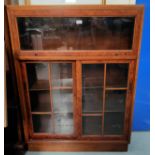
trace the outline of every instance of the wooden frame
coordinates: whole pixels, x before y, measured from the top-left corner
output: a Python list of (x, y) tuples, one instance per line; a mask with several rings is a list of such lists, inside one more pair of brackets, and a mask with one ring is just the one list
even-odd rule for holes
[[(103, 91), (104, 89), (103, 100), (103, 109), (105, 104), (105, 90), (125, 90), (127, 91), (126, 94), (127, 95), (126, 100), (125, 120), (124, 134), (119, 136), (117, 135), (104, 135), (103, 133), (103, 136), (91, 136), (93, 135), (87, 136), (82, 136), (82, 133), (80, 132), (81, 138), (79, 139), (86, 140), (92, 139), (97, 140), (97, 139), (100, 140), (128, 140), (129, 132), (131, 132), (131, 130), (129, 126), (128, 127), (128, 122), (131, 117), (132, 117), (130, 112), (132, 108), (133, 105), (129, 104), (131, 103), (132, 96), (133, 82), (134, 78), (133, 75), (133, 71), (135, 68), (135, 64), (133, 60), (132, 61), (130, 60), (104, 60), (100, 61), (77, 61), (78, 69), (79, 76), (78, 77), (79, 80), (78, 81), (79, 88), (78, 93), (79, 98), (78, 103), (80, 108), (77, 110), (79, 110), (80, 118), (79, 117), (80, 121), (79, 122), (82, 122), (82, 76), (81, 78), (82, 72), (82, 64), (103, 64), (105, 65), (104, 72), (105, 72), (104, 77), (104, 86)], [(105, 88), (106, 72), (106, 65), (109, 64), (122, 64), (120, 63), (125, 63), (129, 65), (128, 77), (128, 81), (127, 88), (118, 88), (112, 89), (114, 88), (107, 89)], [(83, 131), (82, 130), (82, 124), (80, 123), (80, 131)], [(104, 117), (104, 114), (101, 115)], [(105, 109), (103, 111), (104, 113)]]
[(31, 0), (24, 0), (26, 6), (27, 5), (31, 5)]
[[(25, 0), (25, 5), (31, 5), (31, 0)], [(108, 0), (101, 0), (101, 4), (104, 5), (106, 5), (107, 1)], [(134, 0), (129, 0), (129, 4), (133, 4), (132, 1)], [(33, 4), (32, 3), (32, 5), (33, 5)]]
[[(19, 6), (21, 7), (13, 6), (7, 6), (11, 38), (12, 45), (16, 71), (19, 93), (20, 97), (21, 107), (23, 118), (23, 123), (25, 139), (25, 143), (28, 144), (29, 150), (33, 150), (72, 151), (104, 151), (102, 150), (111, 151), (123, 151), (127, 150), (128, 144), (130, 140), (134, 102), (135, 88), (138, 68), (138, 64), (140, 47), (142, 31), (143, 15), (144, 6), (127, 6), (123, 5), (119, 6), (105, 6), (97, 5), (93, 6), (89, 5), (79, 6), (67, 6), (63, 5), (61, 6)], [(102, 16), (108, 17), (111, 16), (118, 17), (135, 17), (135, 21), (133, 43), (131, 50), (92, 50), (91, 53), (87, 50), (55, 51), (56, 50), (30, 50), (28, 51), (20, 49), (19, 35), (16, 17), (67, 17), (71, 17)], [(74, 109), (75, 119), (74, 117), (76, 131), (73, 136), (55, 135), (37, 135), (32, 133), (32, 125), (30, 113), (30, 109), (28, 91), (28, 84), (26, 72), (25, 64), (29, 62), (56, 62), (71, 62), (73, 65), (73, 73), (75, 82), (74, 89)], [(124, 135), (92, 136), (82, 136), (82, 111), (82, 64), (94, 64), (123, 63), (129, 63), (129, 70), (128, 83), (127, 88), (121, 88), (118, 90), (127, 90), (126, 106), (125, 111), (125, 121)], [(106, 71), (106, 64), (104, 67), (105, 77)], [(60, 149), (60, 143), (62, 147)], [(105, 98), (103, 98), (104, 103)], [(101, 115), (104, 117), (104, 114)], [(104, 95), (105, 97), (105, 90)]]
[[(29, 136), (32, 138), (37, 138), (35, 139), (44, 138), (53, 138), (60, 139), (64, 138), (67, 139), (71, 139), (75, 138), (77, 134), (78, 124), (76, 123), (77, 121), (76, 112), (77, 114), (76, 94), (76, 87), (75, 72), (76, 74), (75, 67), (75, 62), (71, 61), (40, 61), (42, 62), (34, 61), (30, 61), (26, 62), (22, 62), (23, 76), (25, 91), (22, 93), (26, 94), (25, 97), (25, 99), (27, 103), (27, 112), (29, 116), (28, 115), (29, 121), (28, 119), (29, 129)], [(75, 123), (74, 124), (74, 128), (75, 130), (73, 134), (71, 135), (55, 134), (47, 133), (34, 133), (33, 130), (32, 116), (33, 112), (31, 110), (30, 98), (29, 93), (29, 87), (28, 89), (29, 84), (27, 75), (26, 66), (27, 63), (47, 63), (48, 65), (49, 83), (50, 87), (49, 90), (50, 94), (50, 98), (52, 98), (52, 96), (51, 94), (53, 89), (51, 85), (50, 86), (51, 82), (52, 84), (50, 75), (51, 73), (51, 66), (49, 65), (56, 63), (68, 63), (72, 64), (73, 88), (73, 119)], [(53, 103), (52, 103), (51, 104), (51, 112), (47, 112), (53, 114), (49, 114), (53, 117), (54, 113), (52, 109), (53, 105)], [(51, 103), (52, 101), (51, 99)]]
[[(13, 50), (16, 55), (16, 57), (22, 60), (32, 60), (34, 57), (34, 60), (38, 59), (39, 60), (48, 60), (49, 56), (54, 60), (60, 59), (63, 60), (75, 60), (80, 59), (78, 60), (84, 59), (84, 55), (88, 55), (87, 60), (92, 60), (92, 58), (97, 59), (103, 59), (100, 57), (108, 58), (106, 59), (113, 57), (116, 59), (122, 58), (125, 59), (136, 59), (138, 54), (140, 43), (143, 14), (143, 6), (103, 6), (99, 5), (91, 6), (85, 5), (87, 6), (23, 6), (19, 7), (13, 6), (8, 6), (8, 13), (10, 25), (13, 25), (11, 33), (12, 32), (18, 35), (16, 36), (15, 37), (12, 33)], [(17, 36), (19, 36), (17, 22), (16, 18), (19, 17), (40, 17), (38, 16), (45, 17), (69, 17), (67, 16), (74, 17), (99, 16), (103, 16), (107, 17), (109, 16), (118, 17), (116, 16), (122, 17), (126, 16), (127, 17), (135, 17), (134, 35), (132, 49), (130, 50), (99, 50), (91, 51), (91, 55), (90, 56), (89, 50), (85, 50), (77, 51), (79, 50), (69, 51), (66, 54), (66, 51), (42, 50), (36, 51), (34, 50), (24, 51), (20, 49), (20, 44), (19, 39)], [(39, 12), (35, 12), (38, 8)], [(41, 14), (39, 13), (41, 10)], [(110, 56), (109, 54), (110, 51)]]
[[(25, 0), (25, 5), (31, 5), (31, 0)], [(104, 5), (106, 4), (106, 0), (101, 0), (101, 4)], [(32, 3), (32, 5), (33, 5), (33, 4)], [(65, 4), (64, 3), (64, 5), (65, 5)]]

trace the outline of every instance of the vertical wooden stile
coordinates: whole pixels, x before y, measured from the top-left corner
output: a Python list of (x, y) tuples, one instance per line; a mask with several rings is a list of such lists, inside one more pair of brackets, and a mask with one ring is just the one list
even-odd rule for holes
[(54, 108), (53, 103), (52, 90), (52, 79), (51, 72), (52, 74), (51, 69), (51, 63), (48, 63), (48, 72), (49, 76), (48, 74), (49, 79), (49, 83), (50, 93), (50, 100), (51, 110), (52, 124), (53, 134), (55, 131), (54, 126), (55, 128), (54, 121)]
[(76, 61), (76, 86), (77, 100), (76, 98), (77, 104), (76, 103), (77, 107), (76, 105), (77, 109), (77, 120), (78, 126), (77, 130), (79, 131), (77, 131), (78, 135), (78, 139), (82, 134), (82, 74), (81, 63), (80, 61)]
[(104, 132), (104, 119), (105, 105), (105, 101), (106, 87), (106, 65), (108, 64), (104, 64), (104, 76), (103, 89), (103, 105), (102, 118), (102, 136)]
[(26, 64), (22, 64), (22, 68), (23, 72), (22, 72), (24, 84), (24, 90), (26, 93), (25, 94), (26, 98), (25, 99), (28, 104), (24, 105), (26, 106), (26, 109), (28, 109), (28, 115), (27, 113), (28, 117), (29, 122), (28, 120), (28, 126), (29, 130), (28, 128), (30, 136), (34, 135), (33, 134), (33, 127), (32, 118), (31, 107), (30, 103), (31, 105), (30, 101), (29, 90), (29, 85), (26, 69)]

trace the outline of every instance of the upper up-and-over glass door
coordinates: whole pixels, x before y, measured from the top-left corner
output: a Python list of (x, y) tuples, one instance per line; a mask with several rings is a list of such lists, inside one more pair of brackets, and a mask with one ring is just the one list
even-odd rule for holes
[(37, 17), (18, 17), (17, 19), (20, 41), (20, 48), (23, 50), (52, 50), (56, 51), (73, 50), (90, 50), (88, 51), (97, 50), (131, 50), (132, 48), (133, 37), (134, 33), (134, 29), (135, 17), (98, 17), (93, 17)]

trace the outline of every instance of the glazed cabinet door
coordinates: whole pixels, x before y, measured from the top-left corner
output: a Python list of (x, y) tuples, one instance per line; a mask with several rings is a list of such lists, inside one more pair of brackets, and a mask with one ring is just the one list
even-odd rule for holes
[(27, 62), (23, 64), (25, 76), (24, 75), (25, 80), (25, 84), (27, 97), (26, 96), (29, 115), (29, 119), (30, 133), (31, 137), (37, 137), (41, 136), (52, 137), (71, 137), (75, 135), (76, 130), (74, 127), (75, 114), (74, 112), (75, 98), (74, 100), (75, 95), (74, 84), (74, 71), (75, 67), (74, 63), (70, 62)]
[(29, 50), (33, 51), (36, 50), (47, 50), (57, 52), (64, 51), (68, 52), (74, 50), (88, 50), (92, 52), (92, 50), (123, 50), (132, 50), (132, 46), (134, 34), (135, 17), (122, 16), (114, 17), (99, 17), (95, 15), (95, 17), (92, 16), (88, 17), (30, 17), (18, 17), (17, 19), (18, 29), (20, 41), (20, 49), (26, 51), (24, 50)]
[(122, 137), (126, 135), (128, 130), (128, 123), (130, 105), (131, 107), (130, 101), (130, 97), (132, 81), (133, 63), (127, 62), (115, 62), (97, 63), (85, 62), (81, 64), (82, 80), (82, 109), (81, 113), (82, 123), (82, 136), (85, 137), (90, 136), (97, 137), (111, 137), (115, 136), (118, 137)]
[(77, 62), (26, 62), (22, 64), (24, 74), (27, 105), (29, 116), (29, 131), (32, 138), (42, 137), (51, 138), (85, 138), (89, 137), (108, 138), (123, 138), (127, 137), (129, 131), (130, 113), (132, 107), (131, 103), (132, 93), (134, 61), (118, 61), (105, 62), (79, 61)]

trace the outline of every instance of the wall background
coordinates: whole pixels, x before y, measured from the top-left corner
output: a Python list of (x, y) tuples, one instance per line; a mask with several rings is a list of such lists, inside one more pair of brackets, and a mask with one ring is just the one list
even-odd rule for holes
[(145, 13), (144, 18), (143, 33), (142, 38), (141, 49), (140, 58), (138, 75), (136, 91), (135, 105), (134, 112), (133, 125), (133, 129), (134, 131), (138, 131), (149, 130), (150, 128), (150, 0), (137, 0), (136, 3), (139, 4), (144, 4), (145, 6)]

